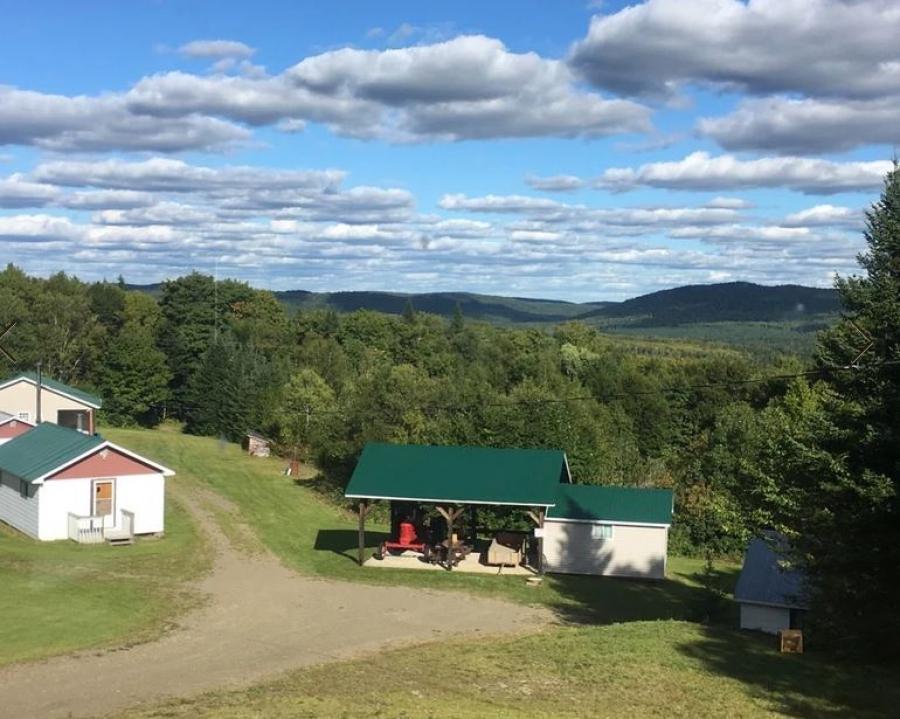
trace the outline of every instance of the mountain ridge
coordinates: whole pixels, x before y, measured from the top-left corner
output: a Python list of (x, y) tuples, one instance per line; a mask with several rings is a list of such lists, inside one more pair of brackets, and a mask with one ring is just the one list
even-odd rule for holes
[[(747, 282), (731, 282), (700, 285), (689, 285), (662, 290), (621, 301), (574, 302), (563, 300), (457, 292), (412, 293), (381, 291), (354, 291), (316, 292), (299, 289), (273, 292), (276, 298), (292, 309), (332, 309), (341, 313), (365, 309), (401, 315), (410, 301), (417, 311), (451, 317), (458, 305), (464, 316), (473, 319), (511, 323), (540, 323), (578, 320), (607, 327), (656, 327), (719, 322), (769, 322), (794, 321), (834, 314), (840, 310), (839, 294), (833, 289), (808, 287), (800, 285), (763, 285)], [(159, 294), (161, 283), (145, 285), (127, 285), (129, 289)]]

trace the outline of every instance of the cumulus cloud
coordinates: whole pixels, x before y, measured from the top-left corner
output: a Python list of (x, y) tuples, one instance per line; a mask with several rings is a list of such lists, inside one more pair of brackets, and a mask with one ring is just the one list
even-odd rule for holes
[(900, 93), (900, 56), (897, 39), (900, 22), (900, 7), (892, 0), (861, 0), (853, 2), (834, 0), (698, 0), (649, 0), (608, 15), (594, 16), (586, 37), (574, 45), (568, 62), (597, 87), (628, 95), (670, 95), (685, 83), (706, 83), (757, 94), (796, 93), (812, 96), (875, 98), (888, 93)]
[[(385, 289), (385, 276), (409, 289), (437, 290), (476, 286), (483, 291), (593, 298), (649, 290), (661, 286), (730, 278), (827, 284), (830, 272), (852, 270), (859, 243), (851, 209), (821, 204), (777, 220), (755, 217), (751, 207), (737, 198), (720, 197), (698, 206), (599, 207), (524, 195), (444, 195), (439, 204), (444, 214), (417, 215), (414, 196), (406, 190), (386, 187), (342, 187), (343, 173), (330, 170), (277, 170), (254, 167), (207, 167), (161, 157), (137, 161), (116, 159), (45, 162), (30, 172), (0, 179), (7, 197), (42, 208), (34, 214), (0, 215), (0, 245), (29, 271), (49, 272), (58, 269), (47, 257), (69, 257), (68, 269), (91, 279), (119, 274), (148, 281), (181, 274), (186, 266), (207, 270), (215, 264), (224, 272), (267, 287), (332, 289), (335, 276), (342, 287)], [(666, 248), (663, 243), (680, 239), (700, 241), (705, 249), (675, 243)]]
[(118, 159), (98, 161), (56, 161), (39, 164), (33, 173), (34, 177), (43, 182), (66, 186), (85, 186), (121, 190), (177, 192), (208, 192), (225, 189), (265, 188), (270, 189), (309, 189), (332, 190), (343, 180), (344, 173), (337, 170), (276, 170), (256, 167), (238, 166), (212, 167), (195, 165), (176, 159), (156, 157), (141, 161), (129, 161)]
[(863, 221), (863, 216), (860, 211), (847, 207), (821, 204), (790, 214), (783, 220), (782, 224), (789, 227), (839, 226), (860, 227)]
[(33, 145), (55, 151), (143, 150), (161, 152), (175, 152), (192, 149), (219, 150), (249, 139), (250, 133), (244, 128), (218, 118), (189, 115), (162, 119), (155, 117), (136, 115), (130, 112), (122, 96), (102, 96), (98, 97), (50, 95), (0, 85), (0, 145)]
[(459, 193), (443, 195), (438, 204), (441, 208), (449, 210), (465, 210), (474, 212), (511, 213), (516, 213), (562, 209), (566, 206), (556, 201), (537, 197), (514, 195), (488, 195), (480, 197), (470, 197)]
[[(735, 150), (755, 150), (788, 154), (811, 154), (849, 150), (865, 144), (895, 144), (900, 142), (900, 94), (880, 99), (857, 101), (821, 99), (799, 99), (780, 96), (742, 101), (735, 111), (724, 116), (703, 118), (697, 123), (700, 134), (710, 137), (723, 147)], [(900, 77), (900, 65), (895, 73)]]
[(197, 40), (189, 42), (181, 46), (178, 51), (182, 54), (191, 58), (214, 59), (224, 58), (247, 59), (255, 53), (255, 49), (242, 42), (230, 40), (218, 39), (214, 40)]
[(58, 188), (42, 183), (37, 183), (26, 180), (18, 173), (5, 178), (0, 178), (0, 208), (12, 208), (41, 207), (51, 203), (58, 198), (60, 193)]
[(730, 155), (711, 156), (705, 152), (696, 152), (679, 161), (648, 163), (636, 168), (611, 168), (606, 170), (597, 181), (597, 186), (614, 191), (627, 191), (639, 187), (648, 187), (687, 190), (716, 190), (783, 187), (809, 194), (831, 194), (840, 192), (876, 190), (882, 186), (884, 175), (893, 167), (889, 161), (860, 162), (838, 162), (821, 159), (794, 157), (779, 157), (742, 160)]
[(216, 116), (256, 125), (293, 121), (323, 122), (342, 135), (365, 138), (377, 137), (398, 142), (541, 136), (592, 137), (649, 130), (649, 109), (632, 101), (606, 98), (578, 89), (569, 68), (562, 62), (543, 58), (535, 53), (512, 53), (498, 40), (482, 36), (465, 36), (429, 45), (383, 50), (338, 49), (306, 58), (280, 75), (262, 78), (197, 75), (175, 72), (144, 78), (127, 94), (128, 107), (136, 113), (161, 117)]
[(577, 190), (586, 186), (586, 182), (581, 178), (571, 175), (559, 175), (543, 177), (532, 175), (528, 175), (525, 179), (526, 183), (534, 189), (546, 192), (567, 192)]

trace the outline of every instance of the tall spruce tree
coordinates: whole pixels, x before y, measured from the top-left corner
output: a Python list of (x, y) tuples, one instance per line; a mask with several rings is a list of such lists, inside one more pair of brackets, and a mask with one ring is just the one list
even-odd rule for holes
[(881, 199), (868, 211), (864, 236), (868, 249), (857, 258), (865, 274), (837, 280), (844, 307), (843, 317), (836, 327), (820, 336), (817, 361), (826, 381), (809, 394), (795, 389), (776, 410), (778, 418), (768, 432), (778, 483), (771, 486), (770, 506), (774, 506), (808, 570), (812, 628), (820, 641), (848, 651), (900, 660), (900, 618), (894, 608), (896, 575), (900, 562), (900, 503), (897, 496), (900, 473), (900, 168), (896, 167), (887, 176)]

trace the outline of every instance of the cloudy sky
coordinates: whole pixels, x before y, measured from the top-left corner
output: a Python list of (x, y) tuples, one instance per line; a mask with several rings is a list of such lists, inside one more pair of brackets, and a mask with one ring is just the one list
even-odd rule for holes
[(1, 0), (5, 40), (0, 46), (0, 259), (42, 276), (61, 269), (87, 279), (124, 277), (132, 283), (153, 282), (197, 269), (275, 289), (459, 290), (576, 300), (620, 299), (676, 285), (738, 280), (828, 286), (836, 273), (852, 273), (860, 249), (862, 212), (876, 197), (900, 136), (900, 4), (893, 0), (650, 0), (632, 5), (581, 0), (268, 2), (142, 0), (78, 3)]

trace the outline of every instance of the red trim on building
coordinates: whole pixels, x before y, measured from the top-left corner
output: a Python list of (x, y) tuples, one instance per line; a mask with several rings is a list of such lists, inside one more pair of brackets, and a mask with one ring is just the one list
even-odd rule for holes
[(52, 476), (47, 479), (72, 479), (127, 476), (133, 475), (160, 474), (159, 470), (125, 455), (112, 448), (103, 448)]

